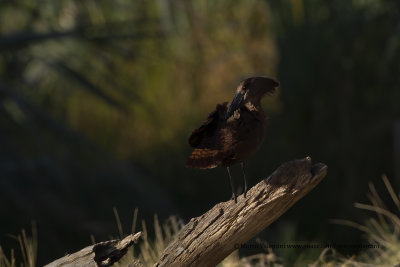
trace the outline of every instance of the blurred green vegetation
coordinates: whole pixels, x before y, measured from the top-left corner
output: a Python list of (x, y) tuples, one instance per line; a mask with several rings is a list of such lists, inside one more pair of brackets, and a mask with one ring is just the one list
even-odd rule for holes
[[(231, 100), (238, 81), (247, 76), (260, 74), (278, 78), (282, 82), (278, 95), (264, 101), (264, 109), (271, 117), (265, 143), (260, 150), (246, 165), (251, 186), (270, 173), (282, 162), (308, 155), (329, 165), (329, 174), (325, 181), (260, 236), (266, 241), (278, 243), (295, 240), (318, 240), (344, 243), (357, 237), (357, 233), (327, 222), (332, 218), (357, 218), (348, 203), (364, 200), (368, 181), (387, 173), (396, 189), (400, 180), (400, 173), (395, 173), (396, 157), (394, 124), (400, 120), (400, 2), (393, 0), (316, 1), (312, 0), (260, 1), (170, 1), (164, 0), (136, 1), (121, 0), (115, 1), (48, 1), (17, 0), (0, 2), (0, 210), (2, 214), (0, 240), (4, 250), (8, 244), (6, 233), (14, 233), (36, 221), (39, 234), (38, 265), (88, 245), (92, 232), (99, 241), (115, 230), (112, 207), (117, 207), (123, 222), (128, 221), (135, 207), (139, 207), (145, 218), (157, 212), (161, 219), (175, 213), (186, 220), (207, 210), (217, 202), (229, 199), (230, 189), (225, 170), (221, 168), (207, 171), (185, 169), (184, 164), (190, 150), (186, 140), (193, 129), (201, 123), (217, 103)], [(282, 257), (295, 260), (298, 255), (282, 255)]]

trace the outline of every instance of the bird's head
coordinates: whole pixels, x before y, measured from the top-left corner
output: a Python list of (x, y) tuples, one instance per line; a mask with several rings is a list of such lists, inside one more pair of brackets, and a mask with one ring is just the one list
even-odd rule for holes
[(275, 93), (275, 88), (279, 86), (279, 82), (271, 78), (265, 77), (251, 77), (244, 80), (238, 85), (235, 96), (232, 102), (229, 107), (229, 109), (227, 113), (227, 117), (230, 117), (236, 109), (237, 109), (242, 105), (244, 105), (248, 103), (254, 106), (259, 106), (261, 99), (266, 95)]

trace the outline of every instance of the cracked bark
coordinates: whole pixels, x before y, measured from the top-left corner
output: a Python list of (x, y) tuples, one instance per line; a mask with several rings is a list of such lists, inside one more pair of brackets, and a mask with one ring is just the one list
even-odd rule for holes
[(327, 172), (327, 166), (321, 163), (312, 165), (310, 156), (305, 158), (284, 163), (267, 178), (263, 180), (249, 190), (245, 199), (242, 195), (238, 197), (238, 203), (230, 201), (220, 203), (204, 214), (196, 218), (192, 218), (189, 223), (185, 226), (177, 237), (163, 252), (159, 261), (155, 266), (215, 266), (237, 248), (237, 246), (246, 242), (267, 227), (281, 216), (295, 203), (304, 196), (324, 178)]

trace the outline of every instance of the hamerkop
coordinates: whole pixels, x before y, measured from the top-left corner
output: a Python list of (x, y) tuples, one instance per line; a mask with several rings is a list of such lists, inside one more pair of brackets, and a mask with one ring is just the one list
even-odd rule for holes
[(230, 166), (237, 163), (241, 163), (244, 181), (244, 197), (246, 197), (247, 187), (247, 183), (244, 168), (244, 161), (256, 151), (257, 151), (264, 139), (267, 119), (262, 110), (260, 102), (264, 96), (275, 92), (275, 88), (279, 86), (279, 82), (273, 79), (266, 77), (252, 77), (244, 80), (238, 85), (235, 96), (231, 103), (225, 102), (216, 106), (216, 110), (209, 114), (206, 120), (198, 129), (194, 130), (189, 139), (189, 144), (195, 148), (189, 157), (187, 162), (187, 166), (203, 169), (213, 168), (219, 165), (226, 167), (227, 169), (232, 189), (232, 198), (237, 202), (234, 183), (230, 171)]

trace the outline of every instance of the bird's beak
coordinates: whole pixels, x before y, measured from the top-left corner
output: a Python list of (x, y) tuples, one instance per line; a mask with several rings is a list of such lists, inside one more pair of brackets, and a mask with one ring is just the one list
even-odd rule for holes
[(226, 114), (226, 119), (232, 116), (235, 110), (237, 110), (243, 102), (244, 98), (244, 94), (241, 92), (237, 92), (233, 99)]

